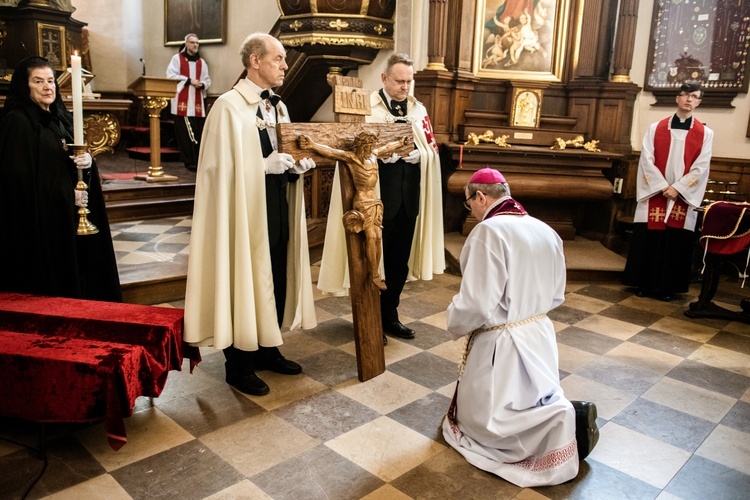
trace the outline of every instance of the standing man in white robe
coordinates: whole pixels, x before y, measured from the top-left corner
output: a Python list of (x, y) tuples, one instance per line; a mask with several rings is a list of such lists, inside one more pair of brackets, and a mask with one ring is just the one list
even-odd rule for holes
[[(381, 292), (381, 316), (384, 333), (411, 340), (415, 335), (414, 330), (401, 323), (397, 310), (404, 285), (407, 279), (431, 280), (434, 274), (442, 274), (445, 268), (440, 163), (438, 149), (426, 107), (409, 94), (413, 81), (413, 63), (406, 54), (397, 53), (390, 57), (381, 76), (383, 88), (370, 95), (371, 113), (365, 120), (369, 123), (410, 123), (413, 131), (415, 148), (409, 155), (402, 157), (396, 154), (379, 160), (379, 193), (384, 207), (383, 222), (383, 265), (387, 289)], [(344, 295), (348, 292), (349, 282), (344, 231), (341, 221), (343, 214), (338, 175), (337, 171), (334, 177), (318, 286), (321, 291), (335, 295)]]
[(697, 216), (696, 210), (702, 203), (708, 180), (714, 132), (692, 115), (701, 102), (704, 92), (697, 82), (685, 82), (676, 97), (677, 109), (675, 114), (651, 125), (644, 139), (637, 172), (637, 205), (634, 217), (633, 236), (623, 277), (623, 284), (636, 287), (636, 296), (652, 295), (664, 301), (673, 300), (674, 294), (687, 292), (690, 282)]
[(480, 222), (468, 236), (460, 256), (462, 284), (447, 311), (447, 327), (456, 339), (468, 334), (467, 345), (454, 398), (443, 424), (443, 434), (447, 442), (476, 467), (495, 474), (519, 486), (528, 487), (560, 484), (577, 476), (579, 462), (594, 446), (598, 437), (595, 405), (578, 401), (573, 404), (565, 398), (559, 381), (556, 336), (552, 321), (545, 315), (564, 301), (566, 273), (562, 241), (549, 226), (527, 214), (521, 205), (511, 197), (505, 178), (496, 170), (486, 168), (475, 172), (465, 189), (466, 206)]
[(287, 108), (270, 89), (282, 85), (286, 68), (285, 50), (278, 40), (268, 34), (258, 33), (246, 37), (239, 52), (248, 75), (215, 102), (207, 119), (197, 176), (185, 305), (185, 340), (193, 345), (212, 346), (225, 351), (226, 382), (246, 394), (265, 395), (270, 387), (254, 373), (263, 369), (291, 375), (301, 373), (300, 365), (283, 357), (277, 347), (283, 343), (280, 326), (309, 329), (316, 327), (302, 181), (297, 179), (316, 164), (311, 159), (302, 157), (297, 164), (289, 154), (278, 153), (275, 123), (289, 120)]
[(184, 48), (173, 56), (166, 71), (167, 78), (179, 80), (177, 84), (176, 95), (171, 101), (171, 110), (176, 138), (185, 167), (190, 171), (196, 172), (199, 154), (201, 137), (206, 116), (205, 101), (207, 90), (211, 84), (207, 62), (199, 55), (199, 40), (196, 34), (192, 33), (185, 36)]

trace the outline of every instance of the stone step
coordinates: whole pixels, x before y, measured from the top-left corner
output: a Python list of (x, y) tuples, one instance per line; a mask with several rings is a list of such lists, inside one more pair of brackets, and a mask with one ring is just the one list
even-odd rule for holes
[(164, 217), (169, 217), (191, 215), (193, 211), (195, 186), (193, 183), (155, 183), (147, 184), (140, 183), (136, 185), (104, 189), (105, 202), (110, 223)]

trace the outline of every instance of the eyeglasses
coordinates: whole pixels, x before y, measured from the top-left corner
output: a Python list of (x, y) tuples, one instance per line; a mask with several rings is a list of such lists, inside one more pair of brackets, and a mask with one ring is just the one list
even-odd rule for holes
[(471, 196), (465, 199), (465, 200), (463, 203), (464, 207), (469, 211), (473, 210), (472, 209), (470, 204), (469, 201), (477, 195), (478, 191)]
[(680, 96), (685, 98), (689, 100), (702, 100), (702, 98), (700, 95), (690, 94), (681, 93)]

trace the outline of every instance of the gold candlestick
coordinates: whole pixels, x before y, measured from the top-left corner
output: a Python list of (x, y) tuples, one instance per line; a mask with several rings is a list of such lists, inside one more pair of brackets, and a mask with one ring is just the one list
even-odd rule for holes
[[(78, 208), (79, 221), (77, 231), (77, 235), (91, 235), (99, 232), (98, 228), (88, 220), (87, 216), (90, 212), (87, 207), (87, 202)], [(83, 180), (83, 169), (78, 168), (77, 171), (78, 177), (78, 181), (75, 188), (78, 191), (88, 191), (88, 185)], [(72, 150), (74, 157), (85, 153), (88, 149), (88, 145), (85, 144), (81, 145), (68, 145)]]

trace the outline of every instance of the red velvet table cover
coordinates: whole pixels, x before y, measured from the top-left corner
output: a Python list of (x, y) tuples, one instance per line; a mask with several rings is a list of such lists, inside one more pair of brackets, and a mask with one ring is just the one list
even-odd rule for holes
[(162, 393), (169, 370), (180, 370), (184, 357), (191, 359), (190, 370), (201, 360), (199, 350), (182, 342), (183, 310), (170, 308), (47, 297), (8, 293), (0, 293), (0, 415), (17, 417), (42, 422), (86, 422), (104, 418), (106, 432), (112, 447), (117, 451), (126, 441), (123, 418), (130, 416), (137, 397), (142, 395), (156, 397)]

